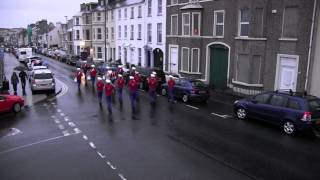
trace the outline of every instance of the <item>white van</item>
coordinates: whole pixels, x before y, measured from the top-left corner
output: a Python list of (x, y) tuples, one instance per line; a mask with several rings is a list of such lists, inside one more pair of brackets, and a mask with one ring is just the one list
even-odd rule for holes
[(52, 93), (55, 93), (55, 80), (52, 72), (48, 69), (37, 69), (36, 71), (35, 69), (31, 76), (31, 89), (33, 94), (36, 91), (41, 91), (48, 90)]
[(28, 59), (28, 58), (32, 57), (32, 48), (19, 48), (18, 51), (18, 55), (17, 53), (18, 59), (21, 63), (27, 63)]

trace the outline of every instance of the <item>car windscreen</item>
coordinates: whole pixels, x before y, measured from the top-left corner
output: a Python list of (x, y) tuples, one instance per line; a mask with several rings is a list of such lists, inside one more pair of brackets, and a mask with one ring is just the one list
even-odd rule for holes
[(320, 112), (320, 99), (311, 99), (313, 100), (308, 100), (309, 110), (312, 112)]
[(22, 55), (26, 55), (26, 52), (25, 51), (21, 51), (20, 54)]
[(192, 82), (191, 82), (193, 87), (196, 87), (203, 88), (207, 86), (202, 82), (200, 81), (194, 81)]
[(42, 73), (40, 74), (36, 74), (34, 75), (34, 79), (53, 79), (53, 77), (51, 73)]

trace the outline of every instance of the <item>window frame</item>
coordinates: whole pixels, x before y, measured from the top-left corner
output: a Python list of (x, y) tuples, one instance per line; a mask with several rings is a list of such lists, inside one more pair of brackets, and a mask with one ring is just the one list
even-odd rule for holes
[(119, 25), (118, 28), (118, 38), (121, 39), (121, 32), (122, 34), (121, 29), (121, 25)]
[[(171, 16), (171, 20), (170, 24), (171, 22), (170, 31), (170, 35), (177, 35), (175, 36), (179, 35), (179, 29), (178, 31), (179, 23), (179, 19), (178, 18), (179, 18), (178, 14), (172, 14)], [(173, 34), (173, 21), (172, 20), (175, 15), (177, 17), (176, 30), (177, 28), (177, 33), (175, 34)]]
[[(103, 39), (102, 34), (102, 28), (99, 27), (99, 28), (96, 28), (96, 34), (97, 40), (102, 40)], [(99, 30), (100, 28), (100, 33), (99, 34)], [(100, 34), (100, 39), (99, 37)]]
[[(196, 73), (200, 73), (200, 48), (191, 48), (191, 65), (190, 68), (189, 66), (190, 70), (189, 72)], [(193, 55), (194, 51), (193, 53), (194, 50), (198, 50), (198, 68), (197, 72), (194, 72), (193, 69)]]
[(121, 20), (121, 9), (118, 9), (118, 20)]
[(128, 33), (127, 35), (127, 29), (128, 31), (127, 25), (124, 25), (124, 39), (127, 39), (128, 35), (127, 37)]
[(137, 40), (141, 40), (142, 38), (142, 24), (138, 24), (138, 33)]
[[(190, 30), (191, 23), (190, 22), (191, 21), (190, 18), (190, 13), (182, 13), (182, 36), (190, 36), (191, 35)], [(184, 27), (186, 26), (190, 27), (189, 28), (188, 27), (189, 31), (188, 35), (185, 35)], [(189, 24), (185, 24), (185, 20), (184, 15), (188, 15), (189, 21)]]
[[(98, 48), (97, 46), (97, 57), (98, 59), (102, 59), (103, 57), (102, 47), (99, 46)], [(102, 51), (99, 52), (99, 47), (100, 49)], [(101, 57), (98, 56), (101, 55)]]
[(96, 17), (96, 21), (99, 22), (100, 22), (102, 18), (101, 19), (102, 15), (101, 17), (101, 12), (97, 12)]
[[(200, 36), (201, 36), (201, 12), (192, 12), (191, 19), (192, 19), (191, 23), (190, 34), (192, 36), (197, 36), (195, 37)], [(199, 15), (198, 18), (198, 35), (194, 35), (194, 26), (193, 28), (194, 24), (194, 14), (198, 14)]]
[(142, 18), (142, 6), (138, 6), (138, 18)]
[(163, 13), (163, 4), (162, 6), (163, 1), (162, 0), (158, 0), (158, 5), (157, 12), (158, 16), (161, 16)]
[[(182, 72), (189, 72), (190, 62), (190, 48), (186, 47), (181, 47), (181, 66), (180, 71)], [(187, 66), (187, 70), (185, 71), (183, 68), (184, 63), (183, 63), (185, 58), (184, 57), (183, 55), (184, 49), (187, 49), (188, 59), (187, 58), (188, 65)]]
[[(213, 31), (213, 35), (214, 37), (223, 38), (224, 36), (224, 31), (225, 27), (224, 29), (225, 24), (224, 26), (225, 22), (225, 10), (215, 10), (214, 13), (214, 20)], [(219, 13), (223, 13), (223, 23), (218, 23), (217, 20), (217, 14)], [(217, 26), (221, 26), (222, 25), (223, 27), (222, 36), (219, 35), (218, 37), (217, 33)]]
[(150, 17), (152, 16), (152, 0), (147, 0), (147, 16)]
[[(152, 42), (152, 23), (148, 23), (147, 26), (147, 43), (151, 44)], [(150, 40), (149, 38), (150, 36)]]
[[(242, 12), (242, 10), (248, 10), (250, 15), (250, 9), (248, 8), (243, 8), (245, 9), (240, 9), (238, 13), (238, 36), (243, 38), (247, 38), (249, 37), (250, 29), (250, 19), (249, 17), (249, 21), (243, 22), (241, 22)], [(241, 35), (241, 25), (248, 25), (248, 35), (246, 36)]]
[(134, 25), (131, 25), (130, 28), (131, 29), (130, 34), (130, 40), (134, 40)]
[(129, 9), (131, 9), (130, 15), (130, 19), (134, 19), (134, 6), (133, 6)]
[[(159, 22), (161, 23), (157, 23), (157, 44), (161, 44), (164, 42), (162, 40), (163, 36), (162, 29), (163, 23)], [(159, 38), (159, 34), (161, 37), (162, 38)], [(159, 24), (160, 26), (160, 31), (159, 29)], [(160, 35), (159, 33), (160, 32)]]
[(114, 41), (114, 27), (111, 27), (111, 40)]

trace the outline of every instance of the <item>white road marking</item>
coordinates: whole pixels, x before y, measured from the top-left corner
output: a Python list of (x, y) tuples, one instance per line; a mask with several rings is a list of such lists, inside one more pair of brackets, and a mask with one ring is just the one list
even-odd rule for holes
[(228, 118), (232, 116), (229, 115), (222, 115), (214, 113), (210, 113), (213, 115), (223, 118)]
[(72, 122), (69, 122), (68, 125), (72, 127), (73, 127), (77, 126)]
[(57, 119), (54, 120), (56, 124), (59, 124), (61, 122)]
[(199, 108), (189, 105), (185, 105), (188, 107), (198, 110)]
[(69, 121), (70, 120), (66, 115), (64, 118), (65, 121)]
[(64, 113), (60, 113), (61, 116), (65, 116), (65, 114)]
[(118, 175), (122, 180), (126, 180), (126, 179), (122, 174), (118, 174)]
[(64, 130), (66, 131), (62, 131), (63, 135), (65, 136), (69, 136), (71, 134), (67, 131), (69, 130)]
[(62, 88), (61, 92), (54, 98), (58, 98), (64, 95), (68, 92), (68, 88), (69, 89), (67, 85), (60, 80), (56, 78), (56, 81), (62, 84)]
[(74, 132), (77, 134), (81, 133), (81, 130), (77, 128), (74, 128)]
[(58, 128), (62, 130), (66, 128), (61, 124), (57, 127), (60, 127)]
[(22, 131), (18, 130), (20, 129), (14, 128), (10, 128), (9, 131), (8, 135), (4, 136), (7, 137), (12, 136), (20, 134), (22, 134)]
[[(0, 152), (0, 155), (3, 154), (11, 152), (25, 148), (35, 145), (42, 143), (48, 142), (53, 140), (60, 139), (66, 136), (58, 136), (56, 137), (50, 138), (39, 141), (32, 143), (17, 147), (13, 148), (3, 151)], [(72, 134), (69, 135), (75, 135), (76, 133)]]
[(107, 163), (110, 167), (111, 169), (115, 170), (117, 168), (110, 163), (112, 162), (107, 161)]
[(88, 140), (88, 137), (85, 135), (82, 136), (84, 140)]
[(103, 159), (107, 156), (102, 155), (101, 153), (97, 151), (97, 154)]
[(89, 145), (94, 149), (96, 149), (96, 147), (93, 142), (89, 142)]
[(61, 110), (62, 109), (57, 109), (57, 113), (58, 111), (60, 114)]

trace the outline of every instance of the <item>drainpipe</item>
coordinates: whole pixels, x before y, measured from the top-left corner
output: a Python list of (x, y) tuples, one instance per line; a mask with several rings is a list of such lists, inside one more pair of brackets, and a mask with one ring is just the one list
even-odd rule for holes
[(306, 74), (305, 87), (305, 91), (306, 93), (308, 88), (309, 74), (310, 69), (311, 53), (313, 41), (314, 25), (315, 18), (316, 12), (317, 0), (314, 0), (313, 16), (312, 19), (311, 31), (310, 38), (309, 48), (308, 55), (307, 70)]

